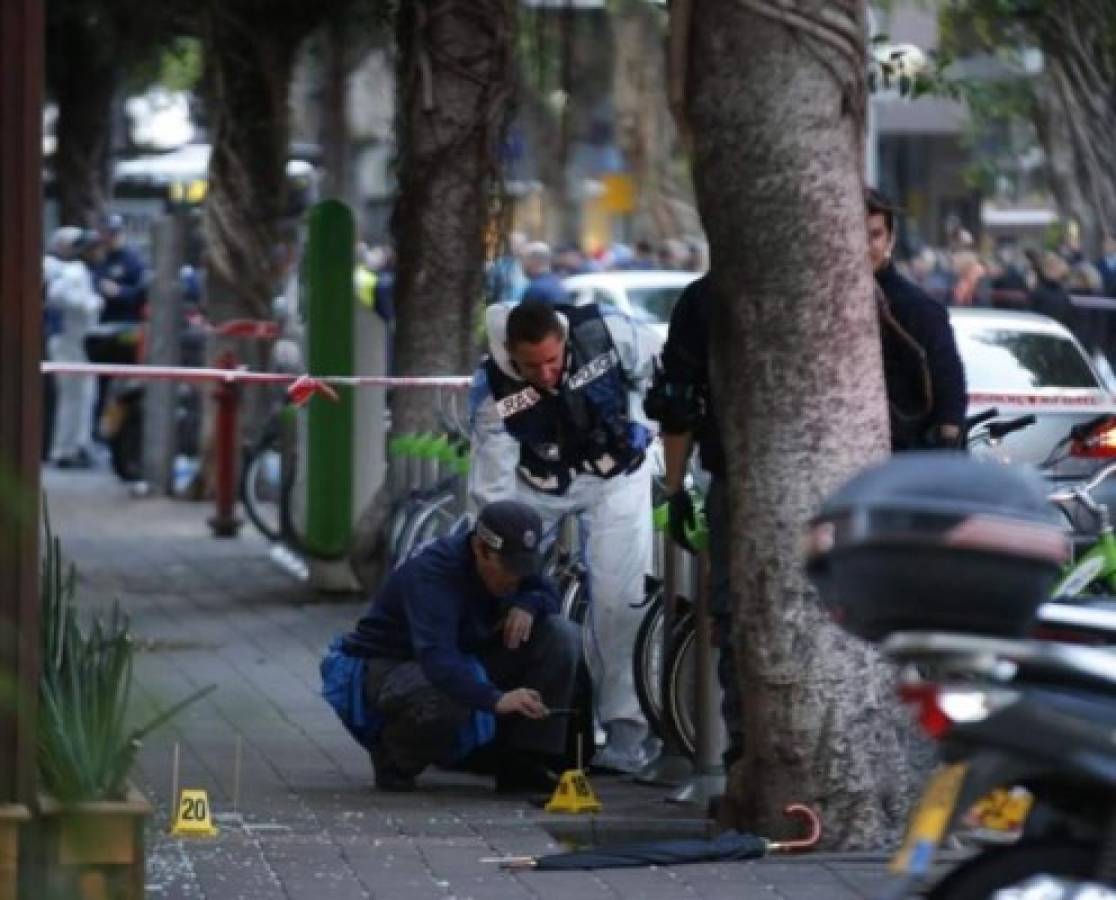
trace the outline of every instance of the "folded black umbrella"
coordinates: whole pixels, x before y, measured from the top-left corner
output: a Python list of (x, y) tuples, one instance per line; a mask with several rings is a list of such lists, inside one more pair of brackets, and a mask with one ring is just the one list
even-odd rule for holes
[(540, 870), (575, 870), (628, 867), (663, 866), (702, 862), (747, 860), (761, 858), (766, 854), (768, 841), (753, 834), (728, 831), (713, 839), (681, 839), (621, 844), (596, 849), (555, 854), (537, 858), (533, 867)]
[(539, 857), (532, 856), (489, 858), (481, 861), (500, 863), (504, 868), (520, 869), (525, 868), (554, 871), (628, 867), (663, 866), (703, 862), (742, 861), (761, 858), (769, 853), (789, 853), (808, 849), (816, 845), (820, 837), (820, 824), (815, 812), (804, 806), (795, 804), (787, 808), (787, 813), (801, 818), (808, 826), (809, 834), (800, 840), (776, 842), (756, 835), (729, 830), (712, 839), (681, 839), (621, 844)]

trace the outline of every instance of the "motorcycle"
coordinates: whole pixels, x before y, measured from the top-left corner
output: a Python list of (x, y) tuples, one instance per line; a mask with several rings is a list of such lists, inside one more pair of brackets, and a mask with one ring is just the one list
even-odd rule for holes
[[(1081, 883), (1116, 884), (1116, 658), (1105, 649), (1036, 638), (1033, 631), (1043, 616), (1055, 616), (1061, 638), (1075, 639), (1073, 623), (1053, 604), (1044, 605), (1069, 553), (1069, 540), (1047, 502), (1046, 486), (1035, 474), (955, 455), (911, 454), (862, 473), (829, 500), (811, 526), (807, 570), (836, 621), (849, 632), (879, 645), (885, 655), (903, 668), (898, 693), (915, 711), (921, 728), (938, 743), (942, 764), (929, 780), (891, 868), (904, 877), (901, 895), (927, 879), (937, 851), (979, 801), (998, 795), (1000, 822), (1009, 829), (1007, 840), (979, 851), (930, 888), (929, 898), (956, 900), (988, 898), (1048, 875), (1061, 892), (1042, 896), (1068, 898)], [(1082, 617), (1081, 640), (1116, 642), (1116, 613), (1098, 607)]]

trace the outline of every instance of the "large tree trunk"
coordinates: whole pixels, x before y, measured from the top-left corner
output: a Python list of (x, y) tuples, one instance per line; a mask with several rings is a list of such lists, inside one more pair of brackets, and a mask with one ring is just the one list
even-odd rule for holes
[(907, 719), (894, 700), (891, 671), (869, 646), (847, 636), (829, 621), (804, 577), (799, 541), (822, 499), (857, 470), (887, 453), (888, 436), (879, 339), (866, 249), (862, 178), (865, 99), (864, 3), (859, 0), (802, 0), (778, 5), (752, 0), (700, 0), (695, 5), (689, 54), (688, 116), (694, 139), (694, 169), (699, 208), (711, 246), (712, 270), (718, 301), (712, 331), (714, 392), (728, 456), (736, 649), (744, 704), (745, 756), (732, 772), (723, 818), (730, 824), (773, 834), (787, 833), (781, 810), (790, 802), (808, 803), (822, 812), (827, 846), (845, 849), (879, 847), (894, 839), (905, 816), (910, 788), (904, 741)]
[(1108, 0), (1062, 0), (1044, 5), (1043, 13), (1034, 26), (1044, 55), (1045, 71), (1036, 84), (1035, 124), (1044, 147), (1052, 189), (1063, 214), (1076, 220), (1081, 228), (1081, 245), (1087, 256), (1099, 257), (1104, 235), (1116, 233), (1116, 167), (1112, 166), (1111, 141), (1116, 131), (1116, 59), (1114, 14)]
[[(310, 8), (297, 0), (282, 3), (275, 0), (208, 0), (198, 15), (206, 62), (205, 84), (212, 142), (203, 225), (206, 242), (206, 311), (209, 318), (218, 323), (237, 318), (271, 320), (273, 303), (297, 238), (281, 228), (287, 197), (286, 163), (289, 149), (289, 92), (293, 63), (299, 45), (332, 6), (325, 0)], [(269, 361), (270, 341), (221, 339), (211, 342), (208, 353), (212, 359), (231, 349), (239, 363), (253, 370), (265, 370)], [(264, 391), (244, 391), (240, 403), (242, 434), (258, 434), (267, 414), (269, 399)], [(208, 483), (211, 477), (213, 418), (211, 405), (206, 417), (204, 474), (199, 483)]]
[(87, 34), (76, 28), (58, 31), (57, 52), (64, 55), (64, 63), (52, 66), (52, 88), (58, 107), (58, 117), (56, 129), (57, 145), (54, 157), (54, 173), (59, 209), (59, 225), (93, 226), (111, 194), (109, 154), (112, 131), (112, 103), (119, 81), (119, 66), (91, 45)]
[(285, 170), (289, 129), (288, 92), (294, 54), (302, 34), (290, 29), (263, 28), (245, 5), (211, 2), (206, 8), (202, 32), (205, 48), (212, 127), (212, 144), (204, 218), (208, 255), (207, 299), (210, 316), (218, 321), (239, 317), (269, 319), (275, 287), (274, 262), (286, 192)]
[(615, 14), (613, 24), (615, 53), (613, 77), (617, 143), (628, 164), (628, 171), (637, 187), (636, 207), (633, 216), (634, 233), (657, 240), (699, 233), (700, 225), (688, 186), (681, 184), (674, 161), (678, 135), (670, 114), (663, 75), (666, 61), (661, 11), (644, 0), (625, 0)]
[[(511, 56), (514, 27), (514, 0), (416, 0), (402, 5), (398, 13), (399, 79), (399, 192), (392, 224), (397, 250), (395, 365), (399, 375), (467, 374), (476, 363), (476, 311), (482, 294), (486, 228), (492, 222), (500, 143), (508, 113), (513, 81)], [(393, 428), (403, 431), (419, 430), (432, 424), (432, 397), (425, 392), (395, 391), (392, 398)]]
[[(515, 0), (413, 0), (400, 6), (396, 25), (399, 55), (398, 102), (399, 190), (392, 222), (396, 251), (394, 373), (403, 376), (470, 374), (478, 359), (478, 307), (482, 294), (487, 229), (502, 226), (498, 179), (499, 150), (509, 112), (513, 81), (512, 51)], [(389, 479), (358, 520), (350, 562), (366, 588), (377, 585), (388, 564), (385, 531), (390, 511)], [(436, 428), (434, 396), (429, 391), (396, 390), (391, 393), (392, 429), (399, 434)]]

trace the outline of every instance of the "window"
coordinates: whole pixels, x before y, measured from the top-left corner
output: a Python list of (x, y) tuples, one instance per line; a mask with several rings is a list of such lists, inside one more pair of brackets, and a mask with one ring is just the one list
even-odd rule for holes
[(628, 293), (633, 317), (641, 321), (664, 324), (669, 323), (673, 307), (683, 290), (684, 285), (641, 288), (629, 288)]
[(1026, 391), (1043, 388), (1098, 389), (1097, 380), (1082, 353), (1070, 340), (1056, 334), (1027, 332), (991, 328), (969, 331), (958, 328), (956, 332), (958, 348), (964, 364), (969, 391)]
[(618, 307), (613, 296), (609, 293), (599, 288), (595, 288), (592, 292), (591, 302), (596, 304), (603, 310), (608, 310), (617, 311)]

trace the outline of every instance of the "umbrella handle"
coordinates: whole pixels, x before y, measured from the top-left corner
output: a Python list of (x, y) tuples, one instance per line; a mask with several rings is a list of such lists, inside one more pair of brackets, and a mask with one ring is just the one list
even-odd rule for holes
[(768, 852), (778, 852), (791, 853), (813, 848), (819, 841), (822, 833), (820, 820), (816, 812), (803, 804), (791, 804), (784, 809), (784, 813), (788, 816), (802, 819), (808, 827), (809, 831), (805, 837), (793, 841), (775, 842), (768, 842)]
[(485, 857), (480, 859), (479, 862), (484, 863), (494, 863), (499, 864), (502, 869), (528, 869), (537, 867), (538, 858), (531, 856), (510, 856), (508, 857)]

